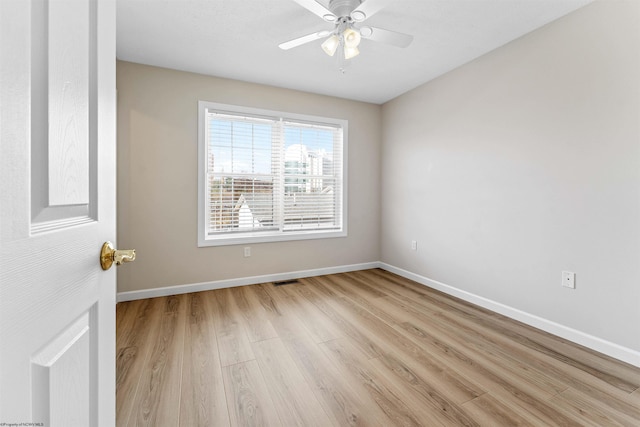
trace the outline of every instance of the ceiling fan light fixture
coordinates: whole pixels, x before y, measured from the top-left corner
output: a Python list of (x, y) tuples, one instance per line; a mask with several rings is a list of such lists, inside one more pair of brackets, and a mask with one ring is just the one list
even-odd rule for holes
[(357, 31), (352, 28), (347, 28), (343, 33), (345, 47), (352, 48), (357, 48), (361, 40), (360, 32)]
[(362, 26), (362, 22), (371, 17), (386, 6), (392, 0), (292, 0), (324, 20), (333, 24), (331, 30), (318, 31), (280, 44), (280, 49), (287, 50), (317, 40), (324, 39), (321, 45), (322, 50), (329, 56), (336, 57), (336, 51), (340, 51), (337, 56), (337, 61), (340, 65), (340, 69), (344, 71), (344, 66), (350, 62), (349, 60), (359, 55), (359, 46), (363, 37), (374, 42), (380, 42), (402, 48), (408, 47), (413, 40), (413, 36), (399, 32), (384, 29), (376, 27)]
[(344, 48), (344, 57), (346, 60), (351, 59), (358, 55), (360, 53), (357, 47), (349, 47), (345, 45)]
[(334, 55), (340, 43), (340, 40), (338, 36), (334, 34), (323, 42), (321, 46), (323, 50), (327, 55), (332, 56)]

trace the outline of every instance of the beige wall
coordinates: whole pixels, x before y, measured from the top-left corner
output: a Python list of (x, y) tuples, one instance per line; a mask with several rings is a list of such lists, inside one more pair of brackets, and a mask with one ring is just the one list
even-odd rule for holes
[[(124, 62), (117, 63), (118, 113), (118, 247), (137, 249), (137, 262), (118, 268), (118, 291), (122, 292), (304, 270), (379, 261), (379, 183), (381, 128), (381, 106), (363, 103)], [(242, 246), (197, 248), (197, 102), (201, 100), (344, 119), (349, 120), (348, 157), (348, 237), (277, 243), (251, 244), (252, 256), (244, 259)]]
[[(383, 106), (382, 197), (382, 261), (420, 275), (640, 352), (640, 133), (640, 1), (598, 1), (404, 95)], [(571, 290), (560, 286), (562, 269), (577, 272), (577, 289)], [(418, 240), (418, 251), (411, 251), (410, 240)]]

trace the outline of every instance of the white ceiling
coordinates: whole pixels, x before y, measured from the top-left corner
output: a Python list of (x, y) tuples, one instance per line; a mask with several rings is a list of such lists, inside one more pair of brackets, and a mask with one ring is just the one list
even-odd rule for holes
[[(369, 25), (414, 35), (413, 44), (403, 49), (363, 39), (359, 56), (352, 60), (345, 74), (340, 73), (335, 59), (326, 55), (320, 48), (322, 39), (287, 51), (279, 50), (278, 43), (333, 27), (292, 0), (117, 0), (117, 57), (122, 60), (340, 97), (381, 104), (585, 5), (593, 0), (390, 0), (388, 6), (365, 22)], [(319, 0), (323, 5), (328, 6), (328, 0)]]

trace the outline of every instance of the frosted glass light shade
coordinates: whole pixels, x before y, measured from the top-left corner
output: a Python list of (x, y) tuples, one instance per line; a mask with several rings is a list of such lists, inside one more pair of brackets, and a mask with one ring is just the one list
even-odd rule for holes
[(357, 47), (349, 47), (345, 45), (344, 50), (344, 55), (345, 59), (350, 59), (358, 55), (359, 55), (359, 51)]
[(334, 55), (340, 43), (339, 37), (335, 35), (332, 35), (332, 36), (326, 39), (321, 45), (322, 48), (327, 55), (332, 56)]
[(343, 33), (345, 47), (352, 48), (356, 48), (359, 44), (361, 40), (361, 36), (359, 31), (357, 31), (352, 28), (347, 28)]

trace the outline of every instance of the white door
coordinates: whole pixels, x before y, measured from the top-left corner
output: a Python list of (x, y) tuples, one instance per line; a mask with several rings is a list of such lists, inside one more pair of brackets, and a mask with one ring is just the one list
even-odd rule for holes
[(102, 242), (115, 239), (115, 2), (111, 0), (0, 0), (0, 383), (0, 423), (69, 427), (114, 426), (115, 415), (115, 270), (103, 271), (98, 263)]

